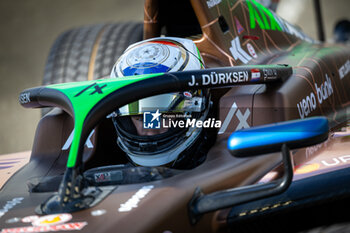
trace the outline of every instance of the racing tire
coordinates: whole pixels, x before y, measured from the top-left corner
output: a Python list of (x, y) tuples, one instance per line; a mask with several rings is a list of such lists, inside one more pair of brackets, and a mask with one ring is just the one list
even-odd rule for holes
[[(54, 43), (49, 53), (44, 72), (43, 85), (55, 84), (59, 83), (92, 80), (105, 77), (108, 77), (115, 62), (128, 46), (143, 39), (143, 24), (138, 22), (123, 22), (125, 23), (105, 24), (85, 26), (69, 30), (61, 34)], [(44, 116), (50, 109), (46, 108), (41, 111)]]

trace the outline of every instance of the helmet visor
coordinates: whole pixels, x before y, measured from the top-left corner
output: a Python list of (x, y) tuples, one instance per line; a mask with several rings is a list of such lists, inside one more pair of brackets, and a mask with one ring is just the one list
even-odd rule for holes
[[(182, 112), (180, 113), (189, 112), (200, 112), (204, 110), (205, 106), (204, 97), (200, 96), (196, 96), (192, 97), (192, 95), (188, 91), (183, 93), (171, 93), (158, 95), (142, 99), (126, 105), (120, 108), (119, 107), (118, 115), (122, 116), (131, 115), (137, 115), (142, 114), (145, 112), (154, 112), (158, 110), (162, 113), (169, 113)], [(191, 95), (191, 97), (185, 96), (187, 95)]]

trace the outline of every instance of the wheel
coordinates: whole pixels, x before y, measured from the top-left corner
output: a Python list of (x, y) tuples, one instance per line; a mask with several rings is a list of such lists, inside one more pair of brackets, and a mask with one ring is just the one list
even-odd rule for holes
[[(50, 51), (46, 64), (43, 81), (43, 85), (78, 81), (91, 80), (109, 76), (112, 68), (117, 59), (129, 45), (142, 40), (143, 36), (143, 24), (134, 22), (126, 22), (124, 23), (93, 25), (81, 27), (69, 30), (61, 34), (54, 43)], [(42, 115), (46, 114), (51, 109), (43, 109)]]

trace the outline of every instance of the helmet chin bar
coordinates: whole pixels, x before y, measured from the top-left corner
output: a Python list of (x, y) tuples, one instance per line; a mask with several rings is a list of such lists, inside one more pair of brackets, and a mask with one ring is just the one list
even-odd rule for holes
[[(118, 143), (123, 151), (128, 154), (129, 158), (136, 164), (144, 166), (161, 166), (172, 162), (176, 160), (181, 152), (183, 152), (188, 147), (184, 147), (183, 144), (178, 143), (178, 144), (173, 147), (173, 148), (163, 152), (145, 155), (136, 154), (129, 150), (129, 148), (125, 146), (124, 142), (122, 142), (118, 137)], [(201, 132), (202, 129), (195, 128), (193, 133), (184, 141), (189, 142), (189, 146), (191, 146), (195, 141)]]
[[(70, 149), (66, 170), (57, 194), (55, 194), (37, 208), (37, 212), (41, 214), (47, 214), (63, 212), (71, 212), (81, 210), (92, 206), (100, 201), (105, 196), (109, 194), (112, 190), (107, 187), (103, 188), (92, 188), (88, 186), (83, 176), (83, 164), (82, 159), (84, 144), (90, 133), (101, 120), (116, 109), (127, 104), (140, 99), (159, 94), (188, 90), (194, 90), (218, 87), (228, 87), (236, 85), (259, 84), (271, 84), (282, 80), (286, 80), (292, 73), (292, 68), (284, 65), (268, 65), (264, 66), (252, 66), (230, 67), (191, 71), (169, 73), (163, 74), (164, 73), (114, 79), (104, 79), (72, 83), (59, 84), (29, 89), (23, 91), (19, 96), (30, 96), (24, 101), (20, 101), (21, 105), (29, 108), (52, 107), (58, 107), (64, 110), (74, 118), (74, 137)], [(251, 80), (251, 68), (252, 69), (261, 69), (261, 76), (263, 77), (262, 69), (269, 70), (276, 75), (270, 79)], [(212, 73), (221, 74), (230, 74), (231, 82), (225, 82), (221, 83), (213, 82), (206, 82)], [(248, 79), (237, 82), (233, 82), (233, 73), (242, 72), (250, 74)]]
[[(169, 130), (169, 131), (159, 135), (149, 136), (140, 136), (127, 132), (120, 124), (124, 123), (113, 117), (113, 122), (115, 126), (118, 136), (117, 142), (119, 146), (127, 155), (133, 163), (143, 166), (160, 166), (174, 162), (180, 157), (182, 152), (193, 145), (203, 130), (201, 128), (193, 127), (187, 128), (189, 129), (177, 130), (174, 134), (174, 130)], [(208, 101), (204, 101), (205, 106), (198, 120), (204, 121), (207, 117), (211, 106), (210, 96), (208, 96)]]

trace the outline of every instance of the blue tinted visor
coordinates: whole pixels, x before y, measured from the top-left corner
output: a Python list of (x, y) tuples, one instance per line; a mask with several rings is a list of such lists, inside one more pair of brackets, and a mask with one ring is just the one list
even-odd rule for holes
[(126, 76), (140, 75), (147, 74), (162, 73), (167, 72), (171, 69), (170, 68), (164, 65), (155, 63), (147, 62), (143, 62), (145, 63), (141, 63), (133, 64), (133, 65), (126, 68), (122, 71), (125, 77)]

